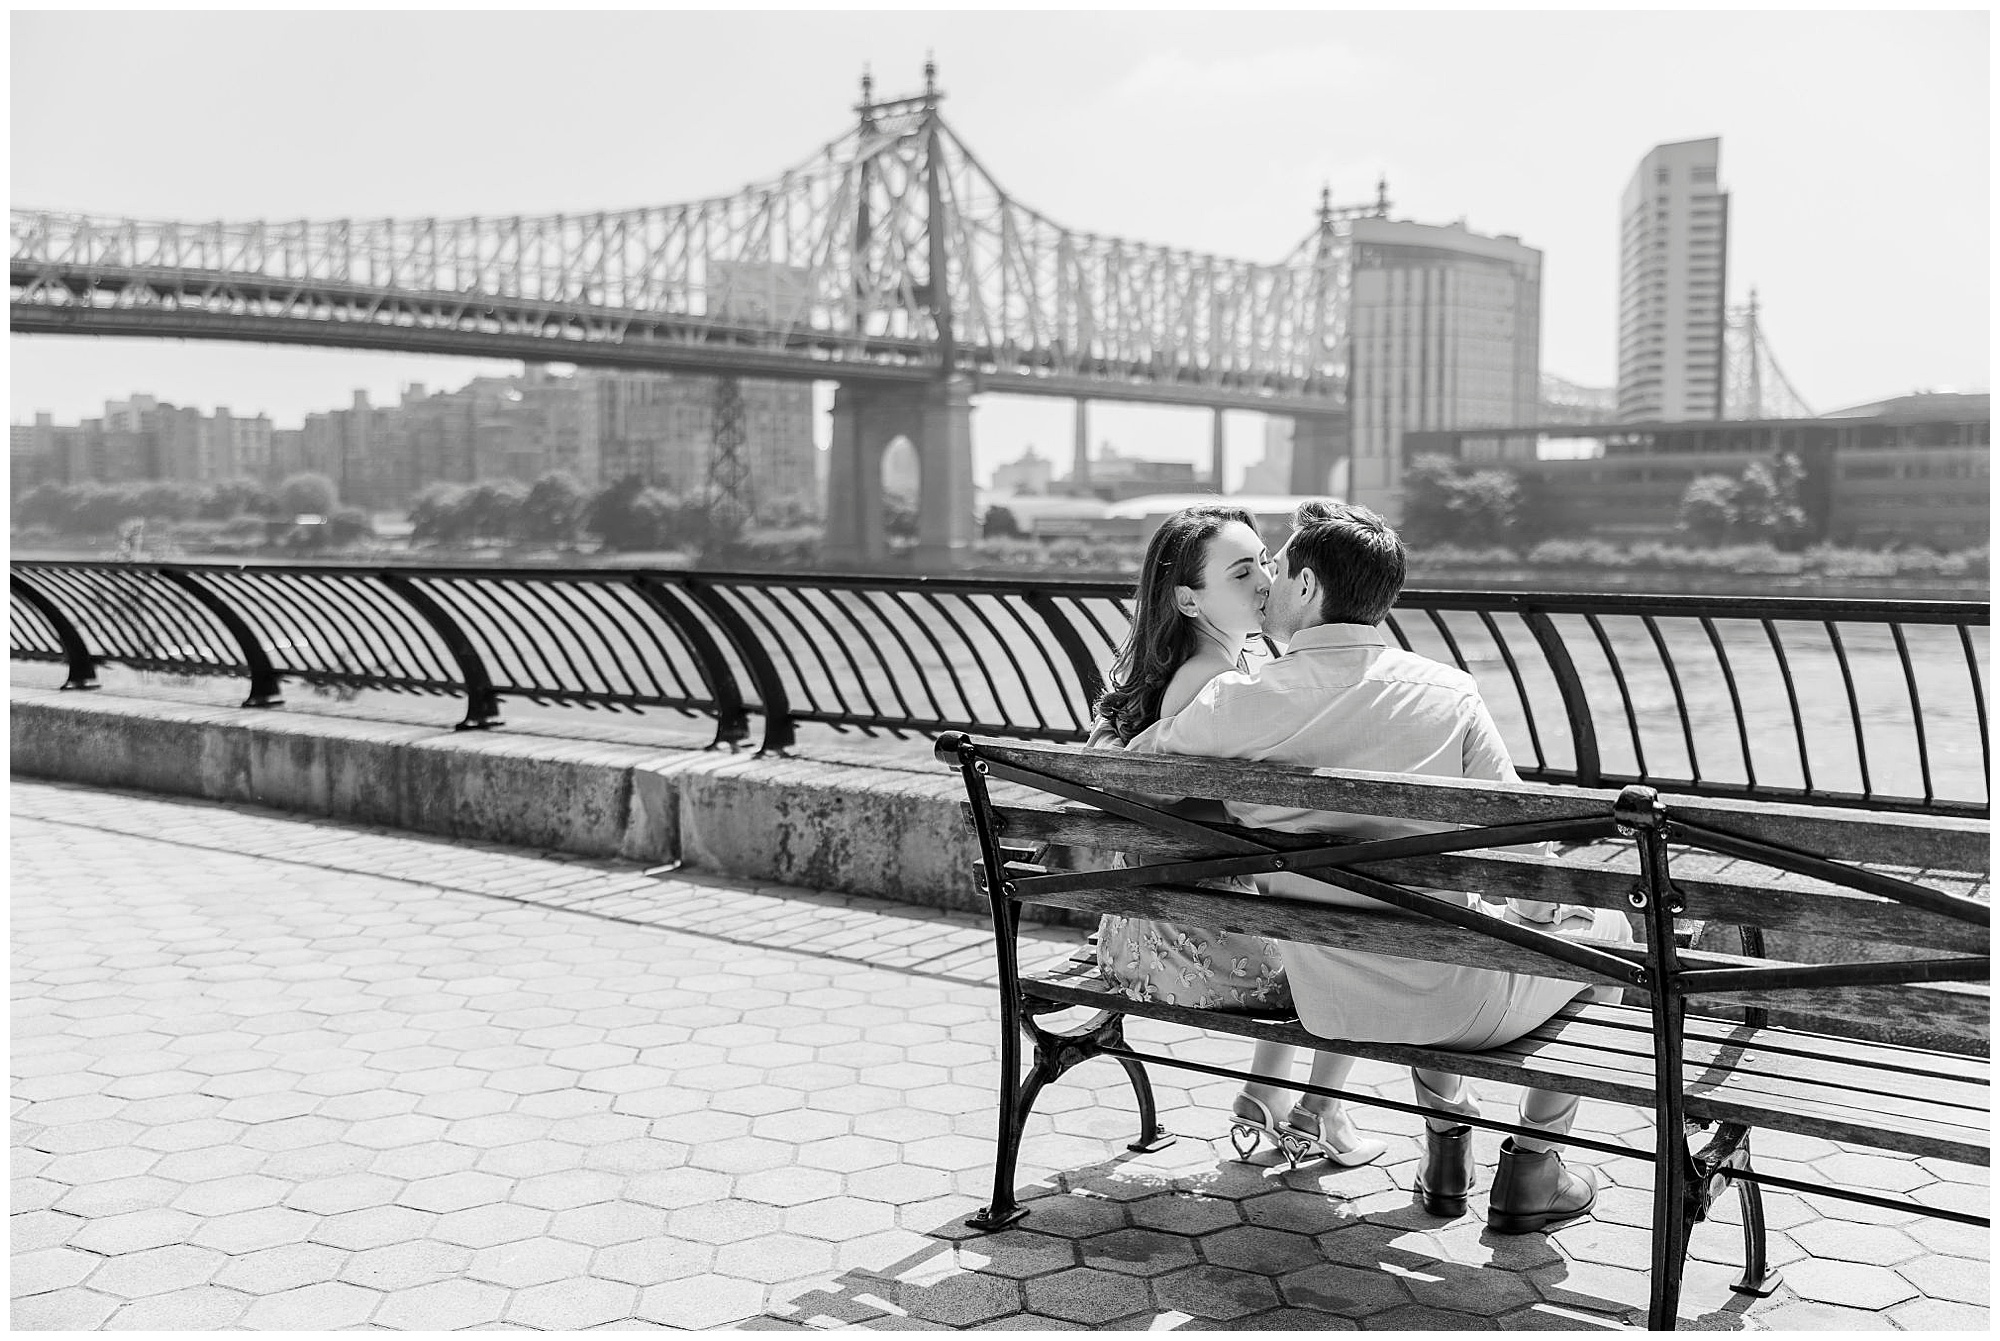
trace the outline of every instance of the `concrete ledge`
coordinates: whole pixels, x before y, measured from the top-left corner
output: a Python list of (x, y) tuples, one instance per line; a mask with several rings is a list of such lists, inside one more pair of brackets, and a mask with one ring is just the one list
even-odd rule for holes
[(976, 851), (959, 817), (960, 788), (955, 777), (794, 758), (770, 758), (491, 732), (460, 732), (403, 724), (14, 686), (10, 703), (11, 766), (18, 775), (259, 805), (356, 822), (603, 857), (686, 864), (731, 875), (958, 909), (984, 908), (969, 872)]

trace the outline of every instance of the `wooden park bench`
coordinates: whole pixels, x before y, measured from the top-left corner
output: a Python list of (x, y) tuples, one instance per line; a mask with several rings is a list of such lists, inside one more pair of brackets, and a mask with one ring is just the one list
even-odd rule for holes
[[(950, 732), (937, 740), (937, 757), (961, 771), (995, 928), (1003, 1020), (999, 1133), (992, 1202), (970, 1223), (996, 1230), (1027, 1213), (1014, 1196), (1015, 1167), (1024, 1125), (1042, 1088), (1079, 1062), (1102, 1055), (1121, 1063), (1137, 1095), (1140, 1150), (1163, 1144), (1145, 1062), (1243, 1078), (1246, 1073), (1137, 1050), (1124, 1039), (1124, 1017), (1136, 1016), (1650, 1108), (1657, 1133), (1652, 1152), (1572, 1134), (1568, 1144), (1655, 1162), (1649, 1326), (1673, 1328), (1691, 1228), (1732, 1183), (1741, 1199), (1746, 1271), (1734, 1289), (1767, 1295), (1778, 1277), (1766, 1258), (1760, 1187), (1816, 1193), (1984, 1226), (1987, 1218), (1760, 1172), (1751, 1161), (1751, 1132), (1760, 1128), (1977, 1165), (1988, 1164), (1989, 918), (1986, 821), (1660, 795), (1637, 785), (1618, 793), (1541, 785), (1504, 785), (981, 740)], [(1135, 916), (1444, 963), (1516, 970), (1538, 961), (1563, 980), (1623, 985), (1624, 1005), (1573, 1003), (1513, 1044), (1478, 1053), (1313, 1037), (1294, 1018), (1258, 1017), (1129, 999), (1099, 977), (1092, 949), (1025, 971), (1018, 963), (1016, 935), (1023, 905)], [(1195, 822), (1153, 799), (1207, 798), (1464, 826), (1444, 833), (1362, 842)], [(1627, 910), (1639, 940), (1629, 947), (1560, 939), (1426, 894), (1430, 888)], [(1203, 880), (1288, 870), (1380, 900), (1380, 912), (1196, 885)], [(1022, 858), (1045, 843), (1125, 853), (1123, 868), (1054, 871)], [(1766, 953), (1765, 938), (1818, 937), (1823, 962), (1802, 963)], [(1479, 850), (1547, 841), (1600, 846), (1557, 858)], [(1292, 1084), (1345, 1100), (1419, 1113), (1414, 1103)], [(1042, 1018), (1080, 1006), (1098, 1013), (1074, 1028), (1046, 1028)], [(1692, 947), (1676, 942), (1676, 921), (1705, 927)], [(1520, 1133), (1511, 1123), (1475, 1118), (1478, 1126)]]

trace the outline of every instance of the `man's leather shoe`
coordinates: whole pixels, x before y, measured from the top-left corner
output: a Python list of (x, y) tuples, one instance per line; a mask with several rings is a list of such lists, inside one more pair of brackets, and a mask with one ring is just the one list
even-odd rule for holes
[(1426, 1124), (1424, 1149), (1415, 1184), (1424, 1209), (1429, 1214), (1453, 1219), (1465, 1213), (1474, 1175), (1471, 1126), (1463, 1124), (1441, 1132)]
[(1511, 1137), (1504, 1142), (1489, 1199), (1488, 1225), (1495, 1233), (1522, 1234), (1540, 1230), (1551, 1224), (1587, 1213), (1593, 1207), (1598, 1191), (1594, 1173), (1590, 1168), (1568, 1169), (1557, 1151), (1538, 1152), (1520, 1148)]

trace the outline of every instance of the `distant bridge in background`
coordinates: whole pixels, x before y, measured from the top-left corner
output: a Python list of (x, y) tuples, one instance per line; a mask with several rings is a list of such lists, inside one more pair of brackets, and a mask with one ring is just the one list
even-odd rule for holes
[(945, 560), (971, 540), (970, 400), (979, 391), (1202, 406), (1223, 409), (1295, 414), (1306, 421), (1298, 477), (1323, 480), (1335, 435), (1311, 432), (1312, 421), (1344, 414), (1349, 220), (1388, 212), (1386, 192), (1368, 205), (1336, 209), (1324, 195), (1316, 225), (1284, 259), (1265, 264), (1069, 230), (1006, 193), (943, 118), (932, 65), (921, 96), (877, 101), (865, 75), (855, 125), (805, 163), (726, 197), (644, 209), (541, 217), (253, 222), (132, 221), (27, 209), (11, 210), (10, 323), (16, 333), (239, 340), (839, 382), (828, 536), (831, 559), (869, 560), (880, 547), (880, 453), (896, 435), (912, 438), (924, 463), (921, 548)]

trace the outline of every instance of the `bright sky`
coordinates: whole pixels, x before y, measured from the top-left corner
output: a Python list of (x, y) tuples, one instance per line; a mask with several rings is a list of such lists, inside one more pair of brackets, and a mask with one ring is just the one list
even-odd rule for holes
[[(1515, 234), (1545, 253), (1542, 368), (1589, 385), (1615, 381), (1618, 199), (1635, 163), (1657, 142), (1721, 135), (1723, 187), (1731, 192), (1730, 300), (1758, 288), (1766, 332), (1785, 371), (1816, 410), (1929, 388), (1989, 386), (1989, 21), (1986, 13), (1527, 13), (399, 13), (14, 13), (11, 18), (12, 206), (182, 219), (507, 215), (665, 204), (730, 191), (801, 162), (848, 127), (862, 65), (872, 63), (879, 97), (917, 91), (926, 50), (935, 51), (948, 119), (1005, 189), (1067, 226), (1259, 260), (1277, 260), (1309, 230), (1322, 181), (1343, 201), (1366, 200), (1386, 173), (1396, 216)], [(47, 410), (72, 423), (133, 392), (295, 423), (366, 388), (379, 405), (412, 380), (443, 387), (519, 365), (264, 346), (13, 336), (11, 418)], [(1072, 427), (1068, 402), (986, 397), (975, 421), (979, 478), (1030, 443), (1066, 463)], [(1131, 454), (1205, 461), (1207, 412), (1096, 406), (1092, 434)], [(1231, 476), (1260, 454), (1261, 415), (1229, 417)]]

